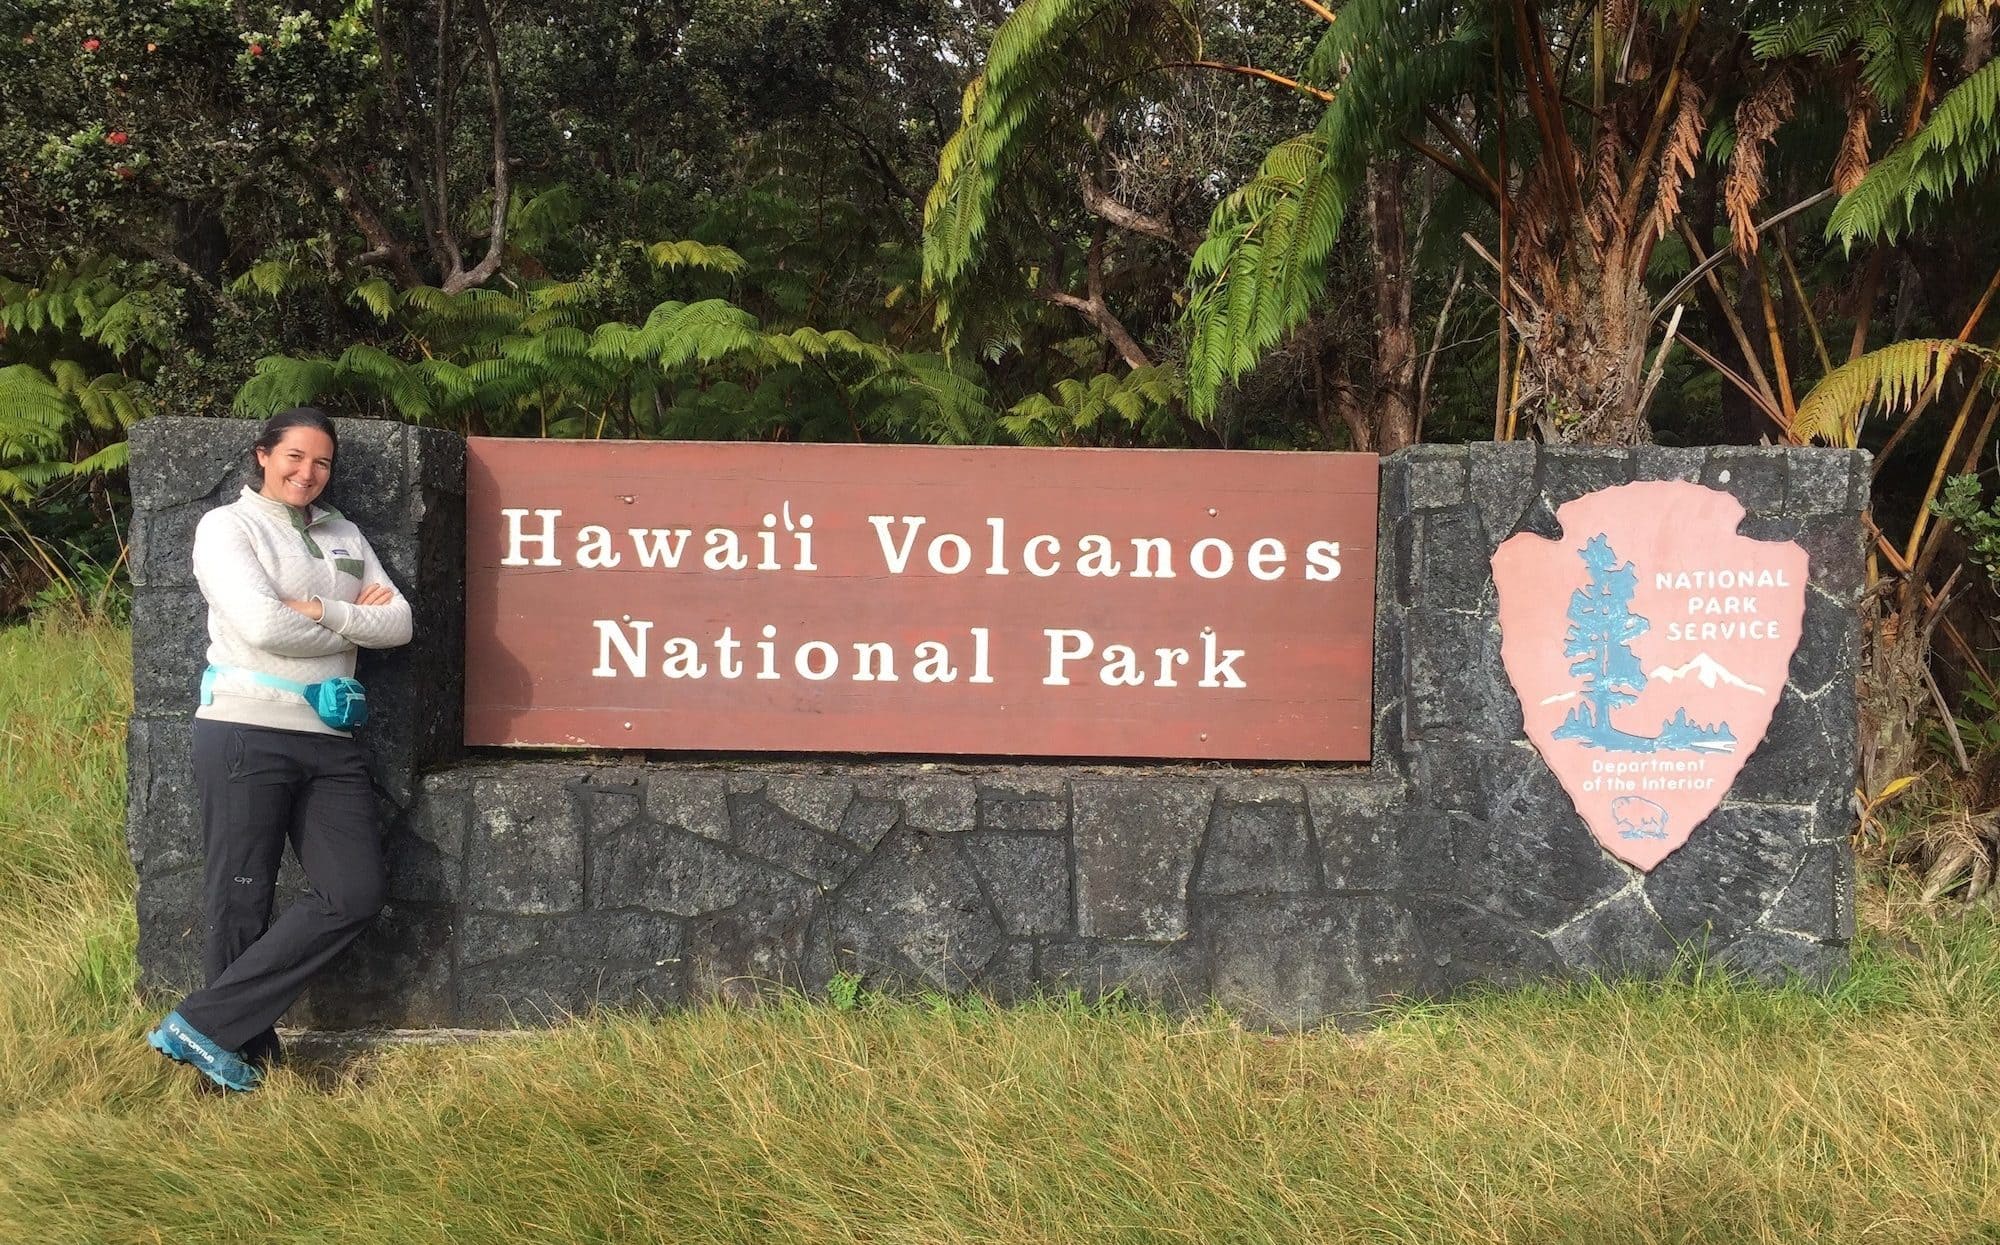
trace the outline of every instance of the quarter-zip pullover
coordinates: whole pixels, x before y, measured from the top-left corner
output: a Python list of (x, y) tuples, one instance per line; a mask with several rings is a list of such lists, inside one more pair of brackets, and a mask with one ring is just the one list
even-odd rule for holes
[[(300, 695), (255, 682), (231, 671), (255, 671), (305, 685), (354, 673), (357, 647), (386, 648), (407, 644), (412, 634), (410, 606), (400, 592), (389, 603), (364, 607), (353, 602), (367, 583), (394, 586), (359, 529), (331, 507), (314, 505), (307, 516), (246, 486), (237, 501), (206, 513), (198, 524), (193, 549), (194, 573), (208, 605), (208, 663), (224, 671), (212, 682), (213, 700), (197, 709), (196, 717), (278, 729), (346, 736), (323, 723)], [(318, 600), (324, 615), (318, 623), (283, 604), (285, 600)]]

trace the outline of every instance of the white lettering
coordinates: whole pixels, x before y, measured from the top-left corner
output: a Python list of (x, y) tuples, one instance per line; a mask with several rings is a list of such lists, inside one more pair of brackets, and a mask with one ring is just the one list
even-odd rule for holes
[(900, 575), (905, 572), (918, 530), (928, 521), (924, 516), (903, 516), (901, 520), (905, 528), (905, 534), (900, 548), (893, 547), (889, 533), (890, 515), (870, 515), (869, 522), (876, 530), (882, 554), (886, 565), (891, 574)]
[(611, 664), (612, 648), (616, 648), (630, 677), (646, 677), (645, 647), (651, 621), (629, 623), (633, 634), (629, 638), (619, 622), (607, 619), (597, 619), (592, 623), (597, 629), (600, 642), (600, 654), (598, 663), (592, 671), (593, 677), (616, 677), (618, 672)]
[[(509, 534), (507, 555), (500, 561), (502, 566), (560, 566), (560, 560), (554, 554), (555, 535), (554, 520), (564, 513), (559, 509), (538, 509), (531, 512), (541, 519), (541, 533), (532, 535), (524, 532), (522, 520), (530, 511), (526, 509), (503, 508), (501, 513), (507, 518)], [(536, 541), (540, 546), (540, 551), (532, 562), (522, 556), (522, 545)]]
[(1042, 681), (1044, 685), (1066, 686), (1071, 683), (1064, 673), (1063, 667), (1067, 662), (1089, 656), (1094, 650), (1094, 641), (1088, 632), (1082, 630), (1044, 628), (1043, 633), (1050, 641), (1049, 651), (1050, 663), (1048, 676)]

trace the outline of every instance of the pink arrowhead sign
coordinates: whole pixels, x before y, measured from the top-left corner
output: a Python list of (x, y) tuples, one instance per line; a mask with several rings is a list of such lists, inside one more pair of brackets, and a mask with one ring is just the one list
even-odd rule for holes
[(1796, 542), (1755, 540), (1735, 533), (1745, 509), (1729, 494), (1687, 482), (1641, 482), (1599, 490), (1560, 507), (1561, 540), (1521, 533), (1503, 543), (1493, 557), (1504, 665), (1522, 704), (1526, 731), (1601, 844), (1616, 857), (1649, 872), (1713, 812), (1768, 729), (1801, 634), (1808, 556)]

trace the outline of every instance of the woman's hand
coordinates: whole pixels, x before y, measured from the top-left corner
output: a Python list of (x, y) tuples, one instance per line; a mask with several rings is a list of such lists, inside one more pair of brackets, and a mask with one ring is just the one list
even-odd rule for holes
[(395, 592), (390, 588), (381, 584), (369, 584), (363, 588), (354, 604), (365, 606), (388, 604), (395, 600)]
[(324, 612), (321, 604), (317, 599), (303, 600), (283, 599), (282, 603), (288, 608), (316, 622), (322, 621)]

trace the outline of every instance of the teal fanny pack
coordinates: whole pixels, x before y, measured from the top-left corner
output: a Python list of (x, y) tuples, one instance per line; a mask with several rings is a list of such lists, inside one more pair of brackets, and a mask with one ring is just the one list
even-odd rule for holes
[(365, 690), (357, 679), (342, 676), (306, 685), (248, 669), (211, 666), (204, 671), (201, 686), (201, 703), (206, 706), (214, 702), (213, 684), (218, 675), (228, 674), (239, 676), (263, 685), (291, 692), (302, 696), (324, 725), (337, 730), (354, 730), (366, 724), (368, 712)]

